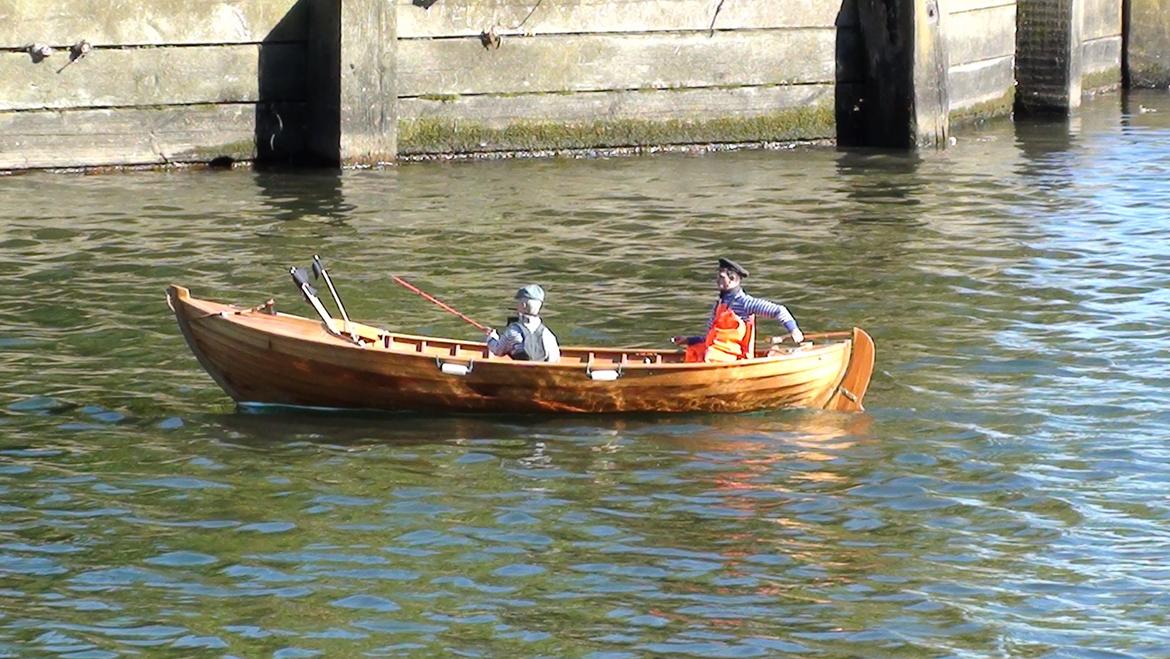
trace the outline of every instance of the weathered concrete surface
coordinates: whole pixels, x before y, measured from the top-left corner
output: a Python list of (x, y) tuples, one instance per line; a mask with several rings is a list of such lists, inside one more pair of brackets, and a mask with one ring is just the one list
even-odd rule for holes
[(1013, 3), (949, 14), (946, 19), (945, 42), (950, 65), (955, 66), (1005, 57), (1013, 57), (1015, 50), (1015, 33), (1016, 7)]
[(83, 3), (72, 3), (55, 0), (0, 0), (0, 48), (18, 48), (33, 42), (64, 48), (84, 38), (95, 46), (114, 45), (165, 45), (257, 43), (263, 41), (304, 41), (306, 32), (307, 8), (297, 0), (87, 0)]
[(1121, 36), (1098, 39), (1084, 43), (1082, 47), (1082, 91), (1087, 94), (1116, 89), (1122, 84), (1122, 68), (1121, 64), (1122, 48), (1122, 41)]
[(1122, 0), (1085, 0), (1082, 36), (1082, 92), (1093, 93), (1114, 89), (1120, 86), (1122, 75)]
[(1087, 0), (1029, 0), (1018, 6), (1016, 67), (1018, 86), (1016, 101), (1017, 110), (1024, 113), (1068, 113), (1080, 106), (1082, 90), (1082, 34), (1084, 5)]
[(258, 156), (281, 157), (300, 153), (304, 131), (304, 104), (280, 104), (276, 105), (209, 105), (160, 108), (108, 109), (0, 113), (0, 170), (33, 168), (134, 165), (159, 165), (190, 162), (208, 162), (221, 156), (248, 161)]
[(500, 34), (542, 35), (600, 33), (638, 33), (668, 31), (692, 31), (796, 28), (813, 28), (829, 26), (856, 27), (856, 16), (853, 3), (845, 3), (843, 15), (841, 3), (821, 0), (787, 0), (780, 6), (767, 2), (692, 0), (607, 0), (600, 2), (555, 2), (551, 0), (537, 4), (536, 0), (501, 0), (490, 2), (479, 0), (441, 0), (427, 9), (414, 5), (411, 0), (397, 0), (399, 38), (404, 39), (479, 35), (490, 30)]
[[(0, 88), (7, 91), (0, 96), (0, 110), (50, 109), (188, 104), (214, 102), (300, 101), (304, 99), (304, 47), (298, 44), (278, 44), (269, 46), (244, 45), (171, 48), (97, 49), (61, 69), (68, 61), (67, 54), (36, 63), (25, 53), (0, 52)], [(261, 94), (260, 59), (262, 47), (271, 50), (266, 54), (283, 62), (267, 77)]]
[[(478, 39), (410, 40), (399, 45), (399, 95), (406, 97), (457, 94), (586, 91), (626, 89), (821, 83), (836, 79), (836, 32), (830, 28), (790, 31), (699, 34), (580, 35), (507, 39), (499, 48), (485, 49)], [(842, 75), (858, 79), (860, 74), (847, 72)]]
[(1014, 57), (1008, 56), (950, 67), (948, 78), (952, 125), (971, 119), (984, 119), (1009, 116), (1012, 111), (1015, 90), (1014, 71)]
[[(1016, 0), (968, 0), (961, 3), (952, 2), (946, 25), (946, 48), (950, 66), (948, 73), (949, 110), (952, 122), (964, 122), (970, 120), (1010, 115), (1015, 84), (1014, 58), (1015, 54)], [(954, 10), (957, 3), (961, 11)]]
[(1087, 42), (1100, 39), (1114, 37), (1120, 37), (1122, 33), (1122, 0), (1085, 0), (1082, 35), (1083, 39)]
[(1128, 0), (1129, 15), (1125, 18), (1129, 31), (1126, 56), (1128, 69), (1126, 73), (1128, 85), (1132, 87), (1164, 88), (1170, 86), (1170, 0)]

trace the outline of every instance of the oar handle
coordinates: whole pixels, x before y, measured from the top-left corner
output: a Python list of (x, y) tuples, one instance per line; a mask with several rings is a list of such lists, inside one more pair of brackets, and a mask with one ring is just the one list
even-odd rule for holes
[(396, 283), (427, 300), (446, 311), (453, 314), (484, 332), (490, 331), (489, 327), (472, 319), (434, 297), (414, 286), (399, 276), (392, 275), (392, 280)]

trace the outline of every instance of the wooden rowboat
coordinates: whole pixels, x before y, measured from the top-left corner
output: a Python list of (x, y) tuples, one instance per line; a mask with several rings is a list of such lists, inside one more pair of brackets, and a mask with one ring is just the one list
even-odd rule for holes
[(862, 329), (807, 335), (804, 345), (755, 351), (756, 357), (729, 363), (683, 363), (681, 350), (564, 347), (559, 363), (526, 362), (491, 355), (484, 343), (395, 333), (359, 323), (348, 324), (356, 339), (330, 332), (323, 321), (275, 312), (271, 303), (249, 308), (192, 298), (187, 288), (175, 285), (167, 288), (168, 301), (191, 350), (213, 379), (237, 402), (352, 409), (437, 411), (618, 413), (629, 412), (742, 412), (783, 407), (805, 407), (860, 412), (873, 368), (875, 353), (872, 338)]

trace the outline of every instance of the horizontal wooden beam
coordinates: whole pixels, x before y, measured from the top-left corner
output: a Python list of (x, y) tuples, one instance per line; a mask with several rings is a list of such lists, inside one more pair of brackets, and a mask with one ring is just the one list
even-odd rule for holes
[[(623, 119), (601, 117), (583, 118), (579, 121), (555, 121), (538, 118), (497, 123), (495, 128), (468, 116), (452, 119), (433, 117), (401, 121), (399, 127), (399, 148), (402, 155), (469, 153), (501, 151), (531, 151), (683, 145), (732, 144), (832, 139), (836, 131), (834, 100), (831, 96), (822, 102), (792, 107), (778, 107), (759, 114), (696, 115), (684, 118), (668, 109), (656, 114), (651, 110), (642, 111), (642, 116)], [(476, 97), (471, 103), (480, 102), (485, 97)]]
[(292, 157), (302, 152), (305, 111), (303, 103), (267, 105), (244, 104), (64, 111), (0, 112), (0, 170), (65, 167), (139, 165), (155, 165), (190, 162), (207, 162), (219, 157), (248, 160), (261, 156), (268, 158)]
[(0, 110), (191, 104), (214, 102), (300, 101), (305, 98), (304, 78), (305, 48), (300, 44), (249, 45), (165, 48), (99, 49), (70, 64), (66, 53), (35, 63), (26, 53), (0, 53), (0, 89), (7, 90), (0, 98)]
[(266, 41), (304, 41), (307, 27), (307, 0), (86, 0), (82, 3), (36, 0), (0, 0), (0, 48), (17, 48), (32, 42), (64, 47), (85, 39), (95, 46), (254, 43)]
[(398, 37), (406, 39), (463, 36), (473, 36), (492, 29), (499, 33), (519, 33), (535, 35), (675, 31), (727, 30), (857, 26), (855, 3), (847, 1), (803, 0), (785, 0), (782, 10), (770, 2), (745, 2), (741, 0), (578, 0), (569, 3), (562, 0), (497, 0), (489, 3), (478, 0), (441, 0), (425, 9), (409, 0), (398, 0)]
[(747, 118), (767, 115), (780, 110), (819, 105), (833, 105), (834, 86), (830, 84), (814, 85), (728, 88), (724, 89), (686, 89), (653, 92), (621, 91), (567, 94), (541, 94), (518, 97), (483, 96), (458, 97), (445, 100), (416, 98), (399, 100), (400, 117), (403, 121), (433, 119), (473, 122), (494, 129), (502, 129), (520, 122), (563, 122), (572, 123), (637, 120), (647, 121), (692, 120), (708, 118)]
[[(576, 35), (553, 37), (506, 37), (497, 48), (484, 48), (479, 39), (423, 40), (400, 41), (398, 51), (398, 92), (400, 97), (631, 89), (819, 83), (833, 82), (842, 74), (850, 81), (860, 79), (861, 72), (848, 66), (858, 61), (859, 39), (855, 31), (828, 28), (716, 34), (712, 37), (694, 34)], [(838, 58), (846, 65), (838, 72)]]

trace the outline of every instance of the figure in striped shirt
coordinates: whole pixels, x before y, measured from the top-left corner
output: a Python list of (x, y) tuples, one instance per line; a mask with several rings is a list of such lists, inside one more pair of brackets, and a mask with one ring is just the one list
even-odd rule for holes
[[(719, 258), (716, 282), (719, 292), (719, 298), (713, 308), (708, 326), (708, 337), (715, 325), (717, 313), (721, 307), (726, 307), (740, 319), (746, 322), (753, 314), (757, 320), (764, 318), (775, 319), (781, 323), (794, 342), (798, 344), (803, 341), (803, 334), (799, 328), (795, 319), (785, 306), (768, 300), (754, 297), (744, 292), (741, 286), (742, 280), (748, 276), (748, 271), (735, 262), (725, 258)], [(705, 343), (708, 338), (703, 336), (680, 336), (671, 337), (674, 344), (682, 346), (692, 346)]]

